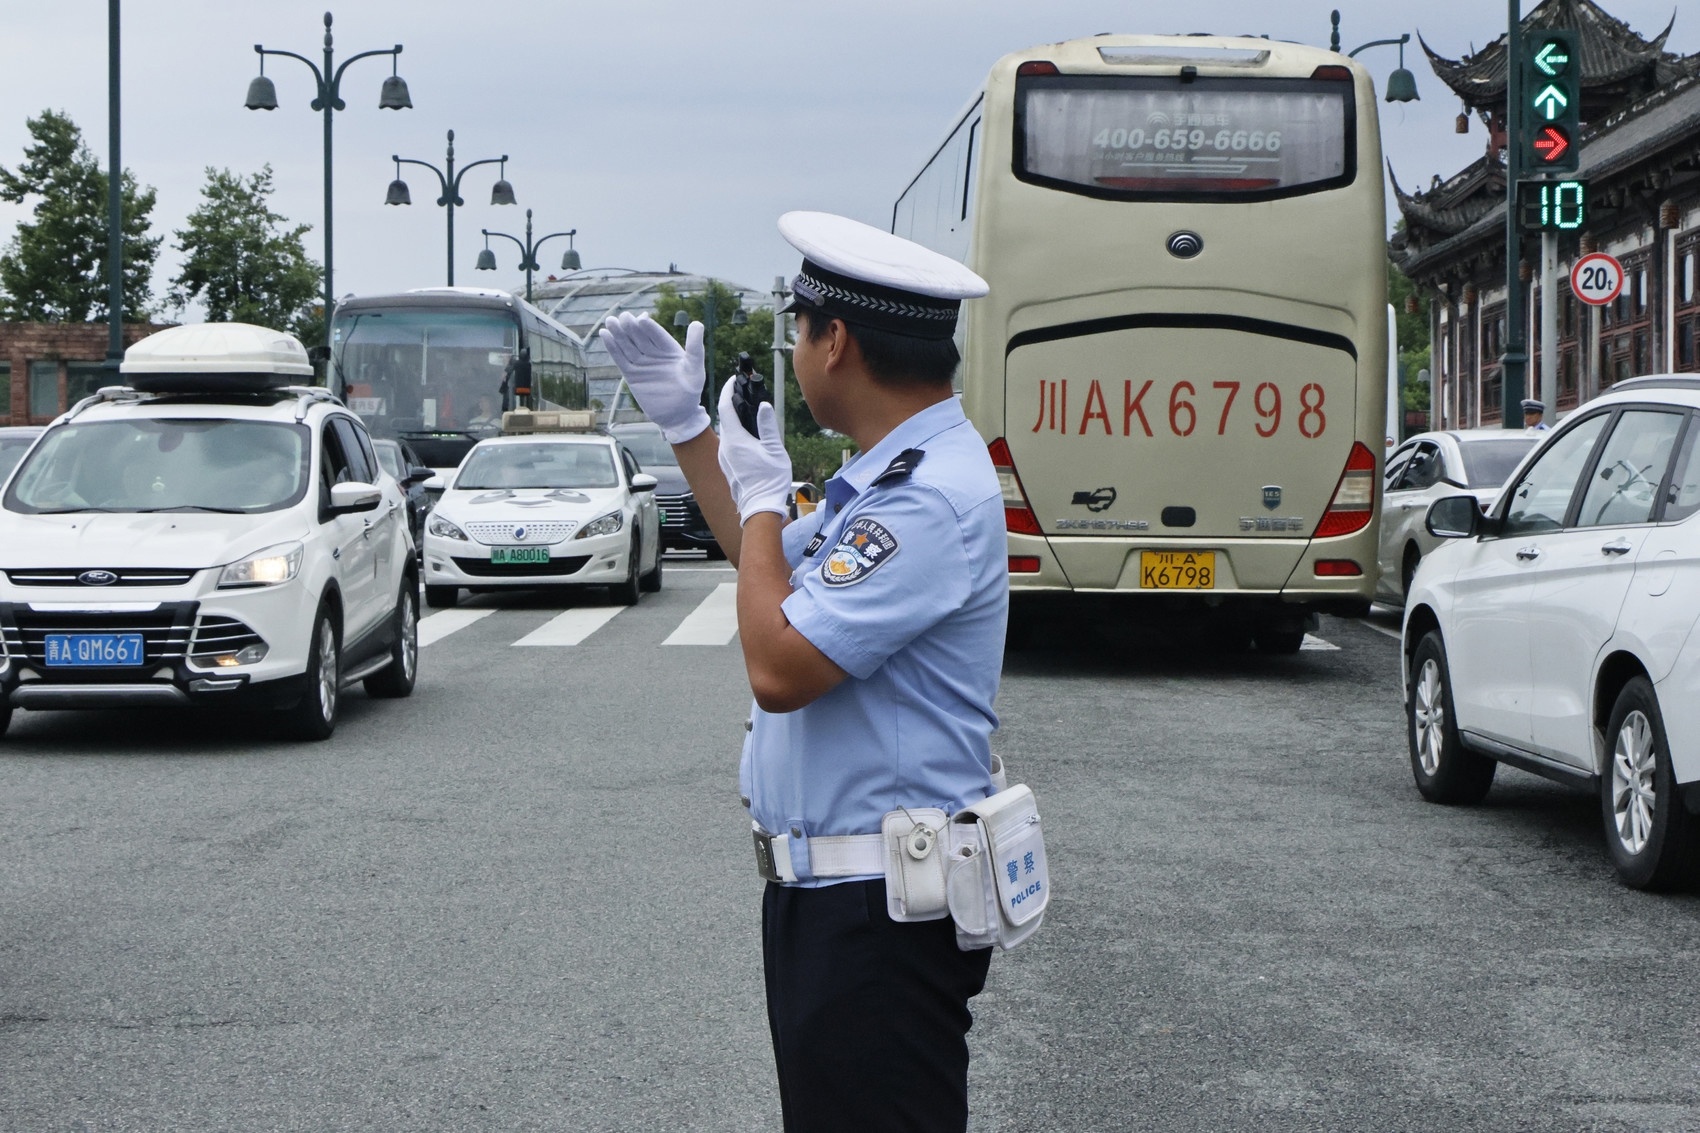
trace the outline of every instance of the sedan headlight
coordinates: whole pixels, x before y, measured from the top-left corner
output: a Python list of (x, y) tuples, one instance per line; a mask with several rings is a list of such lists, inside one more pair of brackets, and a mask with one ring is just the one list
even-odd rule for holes
[(240, 588), (268, 586), (288, 582), (297, 576), (303, 557), (303, 546), (300, 542), (269, 547), (223, 567), (218, 582), (218, 588)]
[(615, 512), (596, 519), (585, 525), (573, 538), (582, 539), (617, 534), (623, 527), (623, 517), (621, 513)]
[(440, 537), (454, 540), (467, 541), (467, 536), (460, 528), (448, 520), (437, 515), (433, 512), (427, 523), (427, 533)]

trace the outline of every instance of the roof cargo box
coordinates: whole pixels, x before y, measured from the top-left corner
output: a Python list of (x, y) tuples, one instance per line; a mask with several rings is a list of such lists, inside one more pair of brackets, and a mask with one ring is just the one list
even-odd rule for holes
[(299, 340), (283, 332), (244, 323), (207, 323), (169, 328), (138, 341), (127, 350), (119, 371), (127, 384), (140, 391), (158, 393), (253, 393), (312, 381), (313, 368)]

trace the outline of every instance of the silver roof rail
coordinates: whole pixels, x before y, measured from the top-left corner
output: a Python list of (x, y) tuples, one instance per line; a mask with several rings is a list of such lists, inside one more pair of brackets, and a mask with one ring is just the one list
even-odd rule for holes
[(103, 386), (94, 393), (80, 400), (60, 418), (64, 421), (70, 421), (88, 408), (98, 404), (120, 401), (142, 401), (148, 396), (127, 386)]
[(297, 395), (298, 399), (296, 408), (295, 419), (298, 423), (303, 422), (312, 405), (316, 403), (324, 403), (343, 408), (345, 404), (325, 387), (288, 386), (286, 392)]

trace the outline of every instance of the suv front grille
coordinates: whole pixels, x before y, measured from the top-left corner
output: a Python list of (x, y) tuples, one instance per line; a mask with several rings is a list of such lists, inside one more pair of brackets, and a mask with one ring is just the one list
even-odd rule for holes
[(657, 495), (654, 499), (661, 512), (663, 530), (681, 530), (700, 528), (705, 524), (699, 507), (692, 492), (678, 495)]
[[(150, 586), (178, 586), (186, 584), (194, 577), (197, 570), (190, 568), (33, 568), (7, 571), (7, 577), (11, 583), (18, 586), (53, 587), (88, 587), (93, 588)], [(116, 577), (110, 582), (86, 582), (83, 576), (98, 572)]]
[(0, 606), (0, 630), (7, 655), (45, 666), (46, 638), (49, 634), (142, 634), (144, 646), (143, 663), (148, 665), (180, 659), (185, 655), (198, 603), (162, 603), (148, 611), (35, 610), (26, 605)]

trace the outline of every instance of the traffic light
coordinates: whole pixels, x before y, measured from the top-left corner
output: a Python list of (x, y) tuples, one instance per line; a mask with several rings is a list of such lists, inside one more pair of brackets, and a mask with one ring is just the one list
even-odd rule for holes
[(1527, 180), (1519, 182), (1517, 200), (1519, 227), (1526, 232), (1571, 231), (1580, 229), (1586, 221), (1587, 189), (1585, 181), (1570, 180), (1535, 181)]
[(1555, 173), (1572, 172), (1578, 168), (1581, 100), (1581, 59), (1575, 48), (1575, 35), (1569, 28), (1532, 31), (1525, 42), (1521, 70), (1523, 97), (1520, 109), (1520, 165), (1531, 172)]

